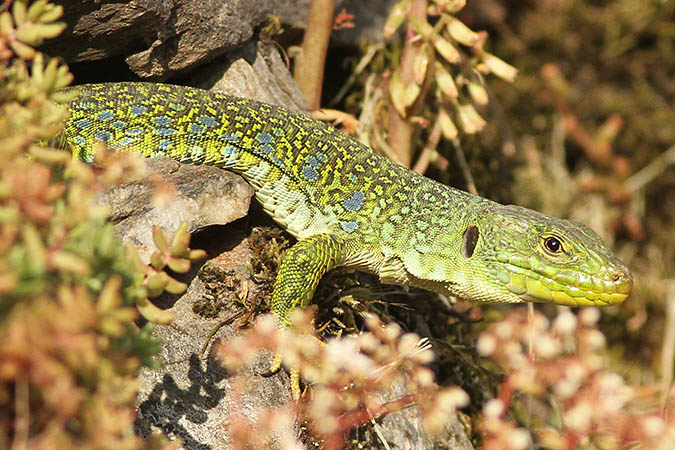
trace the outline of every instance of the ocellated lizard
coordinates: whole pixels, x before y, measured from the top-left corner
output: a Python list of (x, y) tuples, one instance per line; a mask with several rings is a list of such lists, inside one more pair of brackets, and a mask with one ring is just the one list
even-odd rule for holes
[(238, 173), (252, 186), (261, 205), (274, 220), (298, 240), (286, 254), (274, 285), (272, 312), (286, 325), (290, 309), (308, 304), (322, 275), (334, 267), (346, 266), (377, 274), (383, 283), (415, 286), (477, 302), (551, 302), (569, 306), (610, 305), (624, 301), (632, 289), (632, 275), (590, 228), (576, 222), (555, 218), (523, 207), (502, 205), (428, 179), (372, 152), (369, 148), (329, 125), (276, 106), (187, 87), (145, 83), (110, 83), (79, 86), (80, 96), (69, 104), (70, 114), (64, 134), (75, 155), (85, 160), (91, 159), (93, 144), (100, 141), (115, 149), (132, 151), (148, 157), (165, 156), (184, 163), (213, 165)]

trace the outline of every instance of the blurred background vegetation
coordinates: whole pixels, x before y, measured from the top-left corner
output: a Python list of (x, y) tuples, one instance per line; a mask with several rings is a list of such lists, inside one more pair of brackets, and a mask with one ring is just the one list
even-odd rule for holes
[[(608, 366), (661, 403), (649, 407), (669, 414), (675, 344), (675, 2), (667, 0), (548, 0), (514, 1), (500, 0), (423, 2), (412, 0), (399, 2), (388, 23), (388, 44), (366, 44), (350, 59), (328, 58), (336, 73), (353, 82), (345, 89), (329, 80), (321, 104), (348, 111), (361, 118), (356, 134), (376, 149), (427, 175), (502, 202), (516, 203), (589, 224), (605, 238), (634, 272), (635, 291), (625, 303), (602, 310), (597, 326), (606, 337)], [(64, 115), (53, 103), (64, 98), (56, 90), (72, 81), (66, 67), (37, 53), (33, 48), (62, 31), (58, 10), (44, 1), (3, 3), (0, 31), (0, 337), (0, 448), (29, 442), (57, 448), (136, 448), (163, 444), (143, 442), (131, 432), (136, 386), (134, 378), (141, 364), (150, 364), (157, 347), (146, 330), (132, 324), (145, 307), (145, 316), (162, 315), (147, 305), (148, 279), (156, 277), (150, 288), (161, 291), (172, 283), (158, 274), (172, 257), (189, 258), (184, 236), (175, 250), (161, 234), (156, 235), (165, 258), (154, 270), (130, 262), (101, 209), (85, 207), (98, 190), (122, 180), (103, 182), (90, 170), (35, 142), (54, 139)], [(475, 318), (501, 319), (511, 308), (459, 306)], [(552, 319), (562, 309), (544, 304), (537, 308)], [(411, 43), (404, 39), (407, 32), (421, 36)], [(595, 317), (583, 326), (595, 326)]]

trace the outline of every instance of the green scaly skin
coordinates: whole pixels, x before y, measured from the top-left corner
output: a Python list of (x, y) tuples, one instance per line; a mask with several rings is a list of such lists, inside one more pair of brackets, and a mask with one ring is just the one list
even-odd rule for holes
[[(632, 275), (589, 227), (516, 206), (505, 206), (438, 183), (402, 167), (378, 155), (354, 139), (311, 117), (267, 104), (186, 87), (139, 83), (115, 83), (80, 86), (80, 97), (69, 105), (71, 115), (66, 124), (65, 137), (76, 156), (90, 161), (95, 141), (103, 141), (111, 148), (136, 152), (146, 157), (165, 156), (184, 163), (213, 165), (238, 173), (250, 183), (264, 209), (279, 224), (299, 240), (286, 255), (278, 273), (273, 294), (273, 313), (287, 326), (290, 309), (310, 303), (316, 285), (325, 272), (337, 266), (347, 266), (377, 274), (384, 283), (415, 286), (477, 302), (551, 302), (569, 306), (610, 305), (624, 301), (632, 289)], [(551, 238), (561, 244), (557, 252)]]

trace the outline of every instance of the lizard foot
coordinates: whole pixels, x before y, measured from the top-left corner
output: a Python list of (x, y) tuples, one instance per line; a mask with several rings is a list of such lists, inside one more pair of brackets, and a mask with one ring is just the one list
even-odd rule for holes
[[(299, 370), (296, 368), (290, 368), (290, 380), (292, 399), (298, 401), (302, 396), (303, 392), (300, 387), (300, 381)], [(264, 377), (268, 377), (274, 375), (281, 369), (282, 361), (281, 355), (278, 353), (276, 353), (270, 366), (266, 371), (259, 374)]]

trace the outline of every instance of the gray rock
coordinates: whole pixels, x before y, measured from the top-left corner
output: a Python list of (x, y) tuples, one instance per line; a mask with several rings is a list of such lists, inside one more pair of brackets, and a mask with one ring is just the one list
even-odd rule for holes
[[(230, 417), (231, 400), (231, 376), (208, 351), (208, 347), (217, 340), (227, 341), (238, 332), (234, 322), (221, 327), (223, 321), (231, 318), (235, 312), (231, 298), (240, 294), (243, 283), (247, 283), (248, 298), (255, 298), (259, 293), (258, 286), (250, 280), (250, 265), (253, 254), (242, 227), (228, 227), (224, 237), (228, 250), (208, 262), (209, 269), (231, 274), (233, 289), (224, 293), (223, 303), (230, 306), (215, 317), (207, 318), (195, 312), (195, 305), (210, 293), (206, 282), (200, 276), (192, 279), (188, 291), (176, 301), (170, 309), (177, 315), (174, 321), (170, 326), (155, 326), (153, 334), (164, 342), (161, 354), (164, 366), (157, 370), (145, 369), (140, 373), (139, 404), (135, 429), (138, 434), (147, 436), (155, 429), (160, 429), (169, 436), (182, 438), (185, 449), (225, 449), (230, 448), (226, 424)], [(270, 377), (260, 376), (269, 366), (272, 355), (266, 355), (238, 376), (246, 377), (247, 391), (236, 406), (238, 411), (253, 422), (256, 412), (266, 408), (285, 404), (291, 400), (288, 376), (282, 371)], [(219, 331), (211, 337), (214, 330)]]
[[(65, 8), (63, 20), (69, 25), (62, 35), (44, 45), (43, 50), (51, 55), (63, 57), (67, 62), (97, 61), (114, 57), (124, 58), (128, 66), (138, 77), (163, 80), (187, 73), (245, 45), (253, 37), (255, 30), (268, 23), (270, 14), (276, 16), (285, 24), (295, 28), (304, 28), (309, 7), (309, 0), (205, 0), (197, 2), (189, 0), (132, 0), (125, 2), (90, 0), (72, 1), (54, 0)], [(388, 13), (395, 0), (374, 0), (366, 2), (358, 0), (337, 0), (334, 14), (345, 11), (354, 15), (355, 28), (334, 30), (331, 44), (357, 48), (364, 37), (372, 42), (381, 40), (381, 30)]]
[[(448, 418), (443, 432), (437, 436), (430, 435), (423, 428), (419, 409), (413, 406), (385, 416), (374, 425), (377, 429), (379, 436), (376, 440), (384, 438), (391, 450), (414, 450), (418, 449), (439, 450), (445, 449), (460, 450), (472, 450), (474, 449), (456, 415)], [(391, 386), (389, 391), (381, 395), (383, 401), (391, 401), (404, 396), (408, 393), (402, 383), (398, 383)]]
[[(100, 201), (111, 206), (113, 220), (123, 241), (136, 245), (143, 260), (147, 262), (155, 247), (152, 237), (153, 226), (158, 226), (171, 236), (184, 221), (189, 224), (188, 232), (192, 232), (216, 224), (227, 224), (247, 214), (253, 189), (239, 176), (215, 167), (182, 165), (168, 158), (152, 158), (145, 163), (152, 175), (137, 183), (128, 183), (110, 190), (103, 194)], [(166, 204), (155, 206), (152, 201), (154, 180), (160, 180), (176, 187), (175, 196)]]
[(191, 84), (202, 88), (237, 96), (254, 99), (267, 103), (273, 104), (297, 111), (308, 111), (308, 106), (304, 98), (289, 72), (285, 62), (281, 57), (277, 47), (271, 43), (249, 42), (248, 44), (218, 61), (201, 70), (196, 71), (190, 78)]

